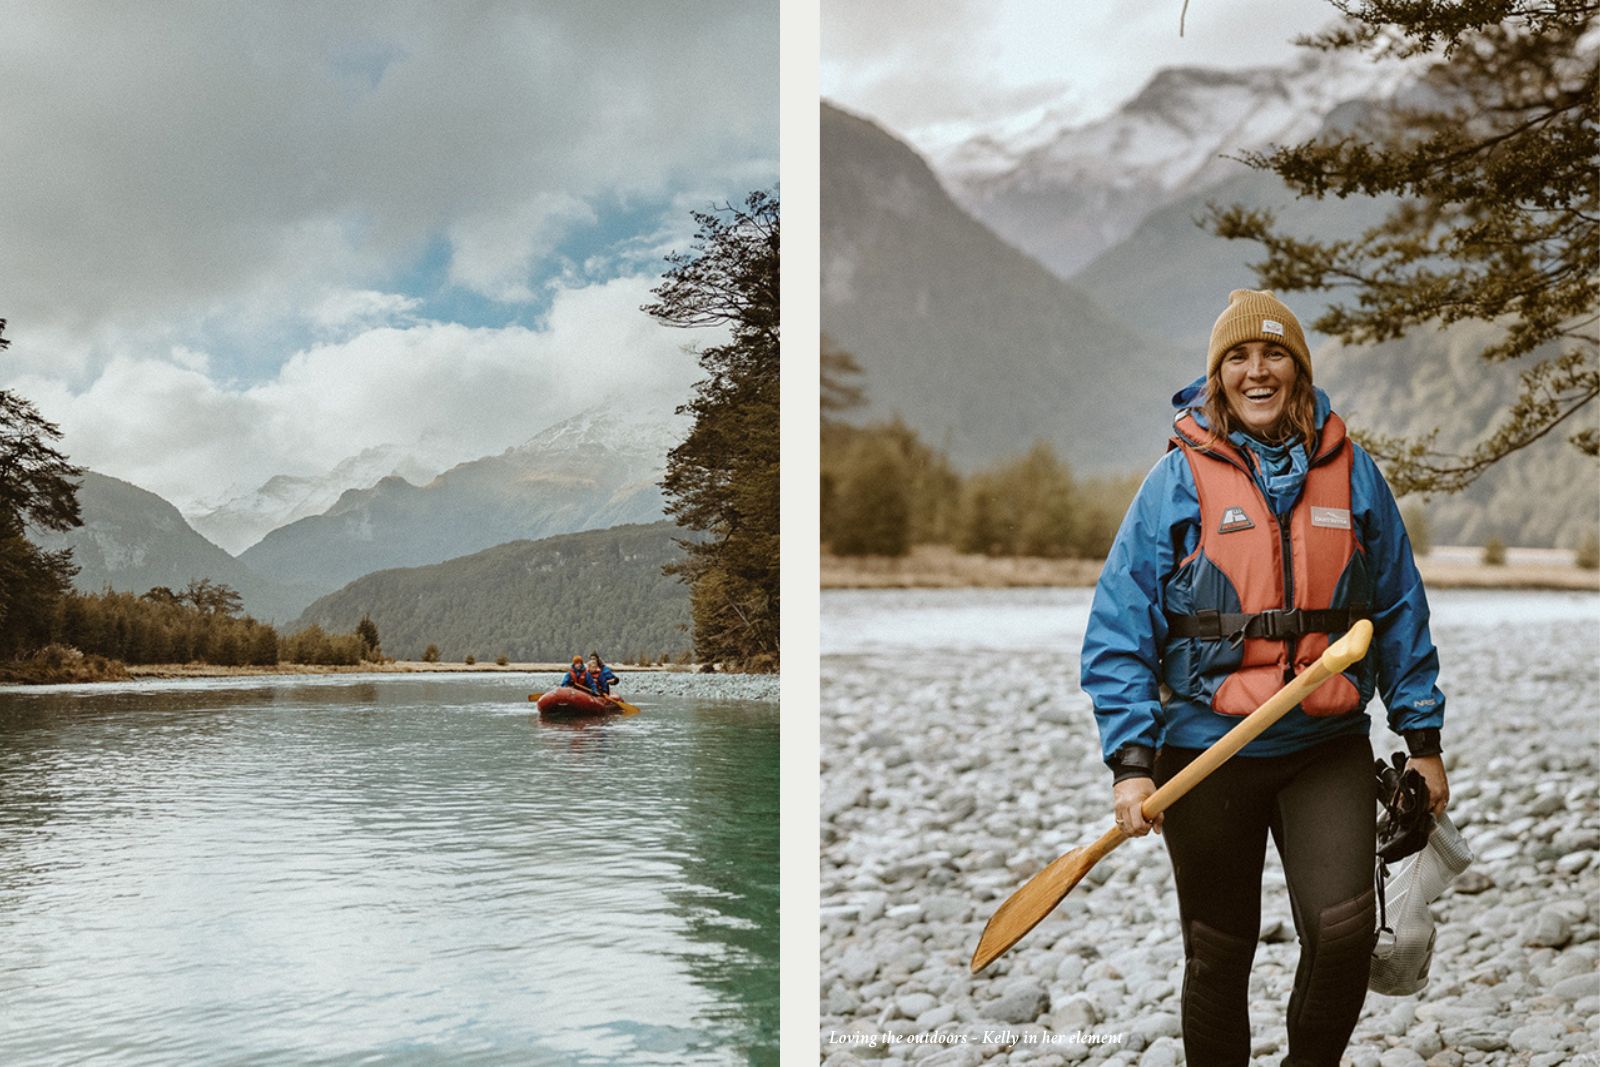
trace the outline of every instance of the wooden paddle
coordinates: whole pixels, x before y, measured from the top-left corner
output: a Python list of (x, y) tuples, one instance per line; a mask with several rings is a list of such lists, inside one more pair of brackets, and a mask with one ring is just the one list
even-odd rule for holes
[[(1141, 811), (1149, 822), (1299, 703), (1325, 681), (1365, 656), (1373, 631), (1370, 621), (1359, 620), (1312, 665), (1303, 671), (1143, 802)], [(1116, 826), (1090, 845), (1074, 849), (1056, 859), (1016, 891), (990, 916), (971, 960), (971, 973), (977, 973), (1003, 954), (1052, 911), (1095, 864), (1128, 837)]]
[[(624, 715), (632, 715), (640, 713), (640, 708), (617, 697), (608, 695), (603, 697), (615, 704)], [(528, 698), (529, 702), (535, 702), (545, 695), (543, 690), (529, 694)]]

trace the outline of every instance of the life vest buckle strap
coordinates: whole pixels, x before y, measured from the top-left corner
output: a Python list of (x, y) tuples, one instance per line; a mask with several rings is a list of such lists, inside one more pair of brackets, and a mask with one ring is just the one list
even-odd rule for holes
[(1211, 610), (1201, 610), (1189, 615), (1168, 616), (1168, 637), (1189, 637), (1212, 640), (1227, 639), (1232, 647), (1238, 647), (1246, 638), (1285, 641), (1309, 633), (1332, 633), (1346, 631), (1356, 620), (1371, 617), (1366, 607), (1331, 609), (1276, 609), (1254, 613), (1228, 613)]

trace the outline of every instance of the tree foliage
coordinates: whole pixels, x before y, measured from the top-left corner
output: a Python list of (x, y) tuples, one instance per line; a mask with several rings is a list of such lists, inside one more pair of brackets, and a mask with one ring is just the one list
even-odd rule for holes
[(1476, 0), (1447, 4), (1422, 0), (1334, 0), (1348, 20), (1300, 43), (1321, 49), (1423, 57), (1429, 65), (1419, 86), (1356, 130), (1243, 158), (1250, 166), (1275, 172), (1301, 197), (1392, 197), (1396, 204), (1379, 224), (1356, 236), (1326, 242), (1283, 234), (1271, 212), (1212, 205), (1208, 225), (1220, 236), (1259, 241), (1267, 256), (1255, 266), (1261, 286), (1281, 290), (1344, 290), (1352, 300), (1332, 306), (1313, 326), (1348, 343), (1379, 342), (1465, 320), (1494, 322), (1503, 332), (1481, 355), (1490, 362), (1528, 361), (1497, 427), (1459, 454), (1437, 448), (1437, 431), (1413, 439), (1366, 434), (1364, 444), (1383, 461), (1396, 491), (1458, 491), (1499, 460), (1566, 425), (1571, 442), (1588, 455), (1600, 455), (1600, 436), (1591, 417), (1600, 388), (1600, 221), (1594, 166), (1600, 71), (1592, 39), (1600, 4), (1590, 0)]
[(669, 501), (667, 510), (681, 526), (709, 536), (681, 541), (686, 557), (668, 570), (690, 584), (696, 655), (703, 661), (776, 666), (778, 653), (779, 589), (779, 201), (773, 193), (751, 192), (743, 206), (693, 213), (698, 227), (691, 251), (671, 254), (662, 284), (651, 291), (658, 299), (642, 309), (666, 325), (683, 328), (726, 328), (729, 341), (700, 348), (697, 357), (706, 377), (696, 384), (692, 399), (677, 410), (694, 418), (686, 439), (670, 452), (662, 487)]
[[(272, 665), (279, 661), (279, 638), (274, 628), (253, 619), (199, 606), (164, 587), (157, 587), (142, 595), (108, 590), (98, 594), (70, 593), (61, 603), (52, 620), (50, 641), (88, 653), (131, 664), (206, 663), (225, 666)], [(231, 593), (224, 585), (214, 588)]]
[[(11, 655), (43, 645), (49, 617), (67, 591), (75, 569), (68, 549), (50, 553), (39, 549), (25, 536), (28, 526), (60, 533), (81, 524), (76, 480), (83, 473), (53, 444), (61, 438), (60, 428), (44, 419), (29, 401), (9, 390), (0, 390), (0, 655)], [(0, 351), (10, 346), (3, 334), (7, 322), (0, 318)]]
[(899, 418), (858, 427), (830, 416), (860, 401), (830, 402), (829, 396), (859, 398), (862, 394), (852, 377), (860, 372), (850, 355), (823, 342), (821, 461), (822, 541), (838, 555), (900, 556), (918, 544), (941, 544), (986, 555), (1101, 558), (1108, 552), (1122, 516), (1137, 489), (1139, 477), (1077, 480), (1048, 444), (1041, 441), (1022, 456), (961, 476), (944, 453), (922, 442), (916, 432)]

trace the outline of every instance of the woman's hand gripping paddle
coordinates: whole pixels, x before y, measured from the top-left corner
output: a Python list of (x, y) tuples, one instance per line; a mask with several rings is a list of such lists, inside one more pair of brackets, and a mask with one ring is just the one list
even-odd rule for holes
[[(1142, 803), (1144, 819), (1151, 820), (1298, 704), (1324, 682), (1364, 657), (1373, 633), (1370, 621), (1359, 620), (1311, 666), (1303, 671)], [(989, 919), (971, 960), (971, 971), (976, 974), (1004, 953), (1053, 910), (1094, 865), (1127, 837), (1115, 826), (1091, 845), (1071, 850), (1048, 865), (1009, 897)]]

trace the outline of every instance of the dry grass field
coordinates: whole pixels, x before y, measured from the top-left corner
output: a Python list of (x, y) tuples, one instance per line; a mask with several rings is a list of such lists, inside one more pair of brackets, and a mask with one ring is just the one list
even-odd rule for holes
[[(944, 546), (918, 546), (906, 557), (839, 557), (824, 552), (821, 559), (821, 585), (825, 588), (988, 588), (1043, 586), (1092, 586), (1098, 577), (1103, 561), (1026, 558), (997, 558), (961, 553)], [(1600, 591), (1600, 571), (1578, 568), (1569, 550), (1509, 549), (1506, 564), (1495, 566), (1481, 563), (1482, 549), (1440, 546), (1417, 562), (1428, 588), (1490, 588)]]

